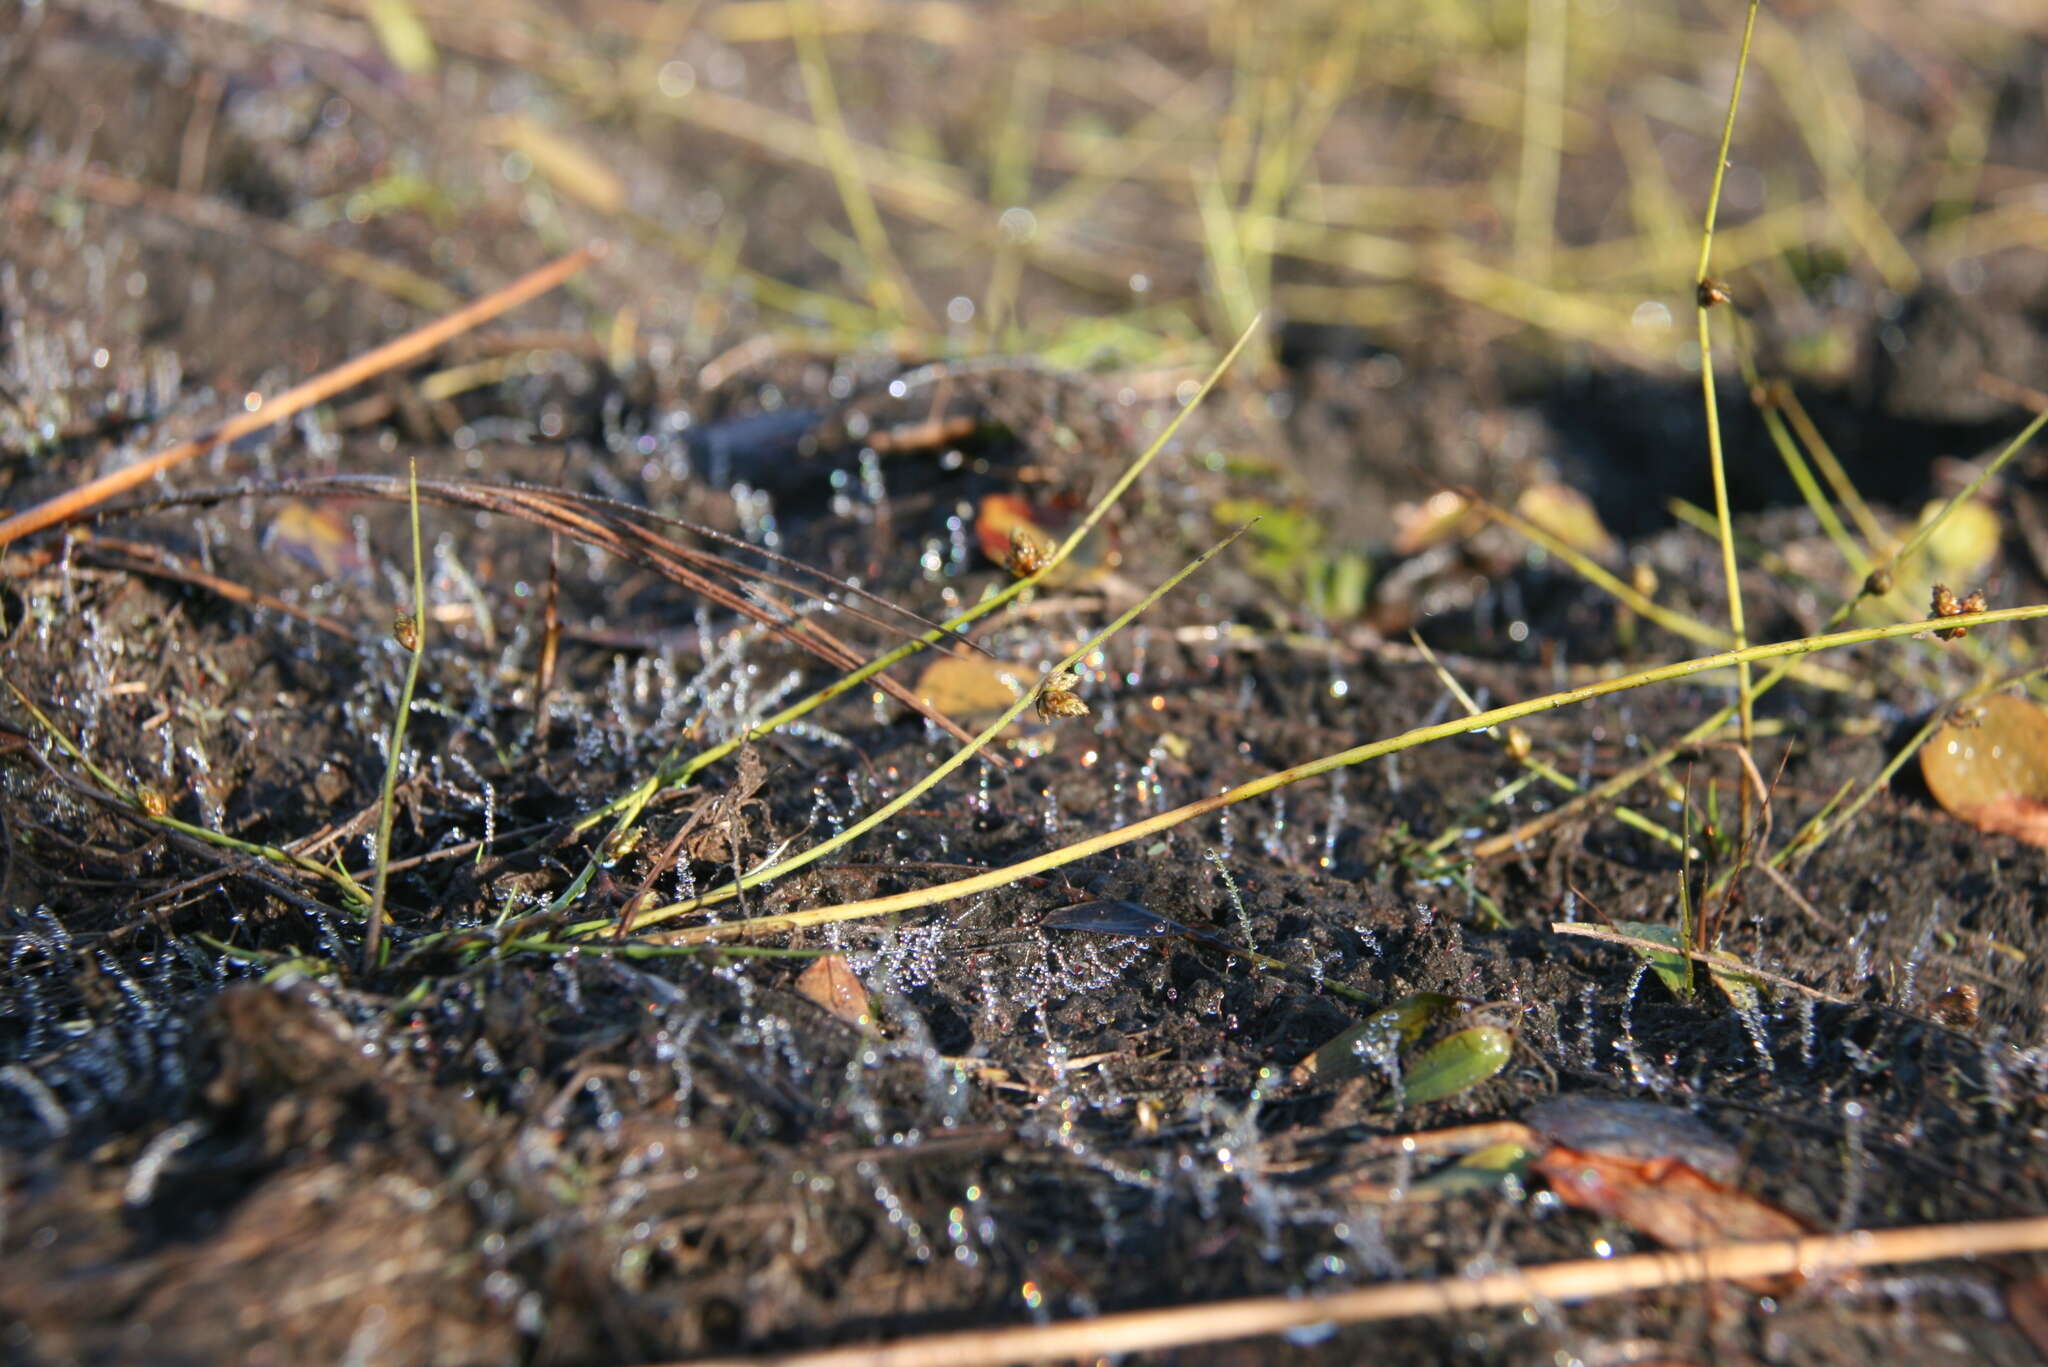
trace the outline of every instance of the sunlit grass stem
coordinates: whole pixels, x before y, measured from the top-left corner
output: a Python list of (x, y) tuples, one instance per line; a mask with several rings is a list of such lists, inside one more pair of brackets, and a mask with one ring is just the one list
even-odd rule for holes
[(862, 919), (931, 906), (988, 891), (1166, 831), (1210, 813), (1314, 777), (1453, 736), (1474, 733), (1521, 718), (1600, 697), (1763, 660), (1789, 658), (1840, 647), (1902, 638), (1941, 628), (1973, 627), (2048, 617), (2048, 603), (1865, 628), (1739, 649), (1666, 665), (1492, 709), (1477, 715), (1417, 728), (1272, 773), (1220, 793), (998, 869), (904, 894), (672, 932), (665, 940), (678, 943), (788, 931), (808, 926)]
[(127, 806), (141, 819), (210, 846), (313, 875), (337, 886), (347, 903), (360, 907), (369, 905), (369, 893), (343, 869), (329, 866), (276, 846), (246, 841), (153, 810), (140, 789), (120, 782), (91, 759), (32, 699), (10, 680), (4, 680), (8, 689), (60, 752), (84, 768), (101, 790)]
[[(1710, 316), (1713, 301), (1708, 285), (1714, 231), (1760, 0), (1751, 0), (1747, 10), (1741, 45), (1704, 220), (1695, 286), (1700, 366), (1711, 471), (1731, 630), (1738, 650), (1746, 644), (1746, 627), (1728, 496), (1724, 454), (1716, 391)], [(1746, 747), (1752, 743), (1754, 726), (1750, 671), (1747, 661), (1737, 668), (1742, 743)]]
[[(973, 739), (894, 798), (824, 842), (771, 866), (746, 873), (732, 883), (691, 900), (652, 909), (631, 918), (626, 933), (731, 899), (742, 891), (787, 875), (856, 840), (911, 804), (970, 759), (1037, 701), (1044, 688), (1043, 684), (1019, 697)], [(1176, 572), (1146, 596), (1062, 658), (1045, 676), (1053, 679), (1070, 670), (1243, 534), (1250, 524), (1235, 531)]]
[[(664, 787), (682, 785), (710, 765), (855, 688), (890, 667), (935, 644), (1028, 593), (1067, 560), (1164, 449), (1240, 356), (1259, 324), (1256, 316), (1187, 402), (1058, 545), (1038, 571), (1012, 583), (931, 630), (887, 652), (726, 741), (702, 751), (680, 765), (664, 764), (645, 780), (575, 821), (570, 833), (583, 833), (610, 815), (618, 814), (607, 840), (616, 839), (636, 821), (648, 802)], [(577, 878), (550, 906), (557, 912), (573, 904), (592, 880), (603, 856), (595, 852)]]
[(413, 564), (412, 638), (409, 643), (408, 660), (387, 747), (387, 764), (380, 797), (373, 878), (363, 954), (364, 973), (374, 972), (379, 965), (395, 812), (397, 782), (402, 763), (404, 738), (426, 646), (427, 622), (424, 567), (419, 512), (416, 460), (409, 467), (408, 502)]

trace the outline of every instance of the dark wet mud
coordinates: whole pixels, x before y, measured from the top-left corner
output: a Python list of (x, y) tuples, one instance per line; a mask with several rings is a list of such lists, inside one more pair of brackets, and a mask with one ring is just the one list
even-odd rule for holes
[[(1976, 678), (1964, 651), (1917, 640), (1836, 653), (1756, 706), (1765, 817), (1728, 745), (1687, 747), (1620, 800), (1699, 849), (1691, 861), (1600, 804), (1523, 832), (1570, 796), (1481, 733), (1366, 762), (936, 909), (703, 948), (571, 933), (639, 905), (685, 899), (842, 830), (953, 753), (952, 736), (876, 688), (857, 689), (654, 799), (630, 849), (570, 827), (669, 759), (734, 737), (838, 672), (745, 609), (773, 599), (871, 655), (976, 599), (1009, 580), (976, 536), (984, 499), (1015, 494), (1052, 524), (1085, 508), (1165, 423), (1201, 366), (1093, 371), (1039, 360), (749, 346), (768, 329), (741, 307), (690, 333), (692, 278), (630, 239), (570, 290), (303, 420), (195, 462), (89, 525), (8, 548), (0, 741), (0, 1361), (62, 1363), (666, 1361), (1475, 1272), (1656, 1247), (1628, 1223), (1569, 1207), (1536, 1179), (1448, 1192), (1390, 1137), (1543, 1115), (1560, 1098), (1654, 1102), (1688, 1116), (1727, 1183), (1820, 1232), (2047, 1212), (2048, 859), (1948, 816), (1906, 768), (1820, 845), (1761, 870), (1815, 814), (1871, 783), (1918, 721)], [(1671, 518), (1672, 497), (1708, 505), (1697, 382), (1491, 343), (1398, 338), (1302, 326), (1279, 332), (1271, 367), (1222, 387), (1116, 510), (1090, 568), (970, 633), (1025, 683), (1252, 512), (1296, 511), (1324, 529), (1314, 548), (1253, 534), (1082, 664), (1083, 718), (1022, 724), (875, 834), (716, 913), (729, 920), (895, 894), (1000, 866), (1461, 709), (1408, 630), (1483, 707), (1702, 652), (1496, 528), (1402, 553), (1397, 508), (1451, 482), (1510, 502), (1531, 483), (1579, 487), (1661, 606), (1722, 622), (1719, 548)], [(0, 498), (11, 511), (185, 436), (428, 315), (322, 247), (316, 212), (402, 147), (468, 186), (502, 232), (454, 237), (372, 215), (348, 246), (470, 296), (548, 257), (511, 191), (407, 123), (389, 72), (245, 28), (78, 5), (0, 19)], [(2005, 1296), (2039, 1269), (2025, 1257), (1909, 1268), (1767, 1295), (1720, 1285), (1159, 1354), (1170, 1362), (2033, 1362)], [(1915, 348), (2038, 381), (2040, 286), (2007, 253), (1961, 313), (1947, 288), (1857, 316), (1852, 369), (1808, 398), (1881, 515), (1906, 525), (2020, 425), (1962, 377), (1896, 376)], [(1814, 632), (1855, 578), (1795, 496), (1734, 376), (1723, 390), (1753, 640)], [(1402, 1054), (1328, 1081), (1294, 1067), (1376, 1009), (1424, 992), (1513, 1034), (1504, 1068), (1437, 1101), (1401, 1103)], [(1716, 675), (1526, 718), (1528, 752), (1581, 788), (1631, 768), (1729, 702), (1731, 678)], [(709, 527), (732, 543), (653, 524), (767, 589), (720, 606), (662, 568), (431, 483), (528, 484)], [(423, 478), (429, 641), (397, 783), (386, 964), (363, 970), (364, 921), (309, 864), (367, 877), (405, 653), (390, 628), (411, 594), (403, 473)], [(1711, 916), (1720, 949), (1803, 989), (1678, 994), (1630, 949), (1554, 932), (1559, 921), (1678, 925), (1689, 908)], [(1989, 491), (2000, 529), (1972, 568), (2000, 606), (2043, 596), (2043, 468), (2024, 454)], [(1310, 587), (1348, 550), (1371, 571), (1354, 611), (1318, 612)], [(867, 1015), (830, 1010), (798, 977), (832, 954), (857, 978)], [(195, 100), (223, 110), (206, 167), (178, 189)], [(1972, 636), (2001, 668), (2024, 668), (2039, 632), (2025, 625)], [(770, 237), (796, 191), (732, 173)], [(597, 316), (633, 304), (644, 332), (598, 331)], [(603, 867), (570, 907), (551, 907), (592, 859)]]

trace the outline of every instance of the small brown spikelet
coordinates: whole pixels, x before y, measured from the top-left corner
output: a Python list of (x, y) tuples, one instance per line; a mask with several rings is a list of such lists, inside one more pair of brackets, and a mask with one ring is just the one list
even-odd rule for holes
[(1052, 553), (1043, 537), (1029, 525), (1020, 523), (1011, 528), (1008, 554), (1005, 561), (1006, 568), (1016, 577), (1022, 578), (1036, 573), (1043, 568)]
[(1047, 676), (1038, 693), (1035, 705), (1039, 720), (1046, 722), (1089, 715), (1090, 709), (1074, 690), (1079, 680), (1073, 670), (1059, 669)]
[[(1977, 590), (1960, 599), (1945, 585), (1937, 584), (1933, 587), (1930, 606), (1930, 616), (1949, 617), (1986, 610), (1987, 601), (1983, 591)], [(1945, 641), (1956, 640), (1969, 634), (1965, 627), (1938, 630), (1933, 634)]]
[(1979, 990), (1971, 984), (1965, 983), (1949, 987), (1929, 1004), (1929, 1014), (1937, 1021), (1953, 1029), (1964, 1030), (1974, 1026), (1978, 1021), (1980, 1002)]
[(1725, 284), (1710, 277), (1699, 280), (1696, 289), (1696, 301), (1699, 307), (1708, 308), (1731, 302), (1733, 296)]
[(393, 622), (392, 633), (398, 644), (409, 653), (417, 651), (419, 644), (418, 622), (410, 612), (397, 615)]
[(145, 785), (136, 787), (135, 796), (138, 804), (146, 815), (154, 819), (162, 819), (169, 814), (171, 804), (167, 796), (159, 790)]

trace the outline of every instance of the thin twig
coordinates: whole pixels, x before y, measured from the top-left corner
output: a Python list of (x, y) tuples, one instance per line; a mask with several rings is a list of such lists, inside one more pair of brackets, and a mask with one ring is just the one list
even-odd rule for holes
[(1678, 946), (1580, 922), (1553, 922), (1549, 928), (1555, 933), (1582, 937), (1631, 948), (1645, 954), (1662, 954), (1678, 956), (1700, 963), (1725, 975), (1752, 977), (1818, 1000), (1839, 1005), (1852, 1004), (1850, 999), (1802, 984), (1790, 978), (1752, 966), (1726, 953)]
[(601, 247), (584, 247), (438, 320), (339, 365), (226, 422), (208, 434), (176, 444), (151, 457), (78, 486), (0, 522), (0, 547), (82, 514), (104, 502), (198, 456), (270, 426), (380, 374), (407, 365), (455, 337), (556, 287), (601, 254)]
[(1780, 1241), (1720, 1243), (1700, 1249), (1556, 1262), (1472, 1277), (1461, 1275), (1375, 1286), (1319, 1297), (1272, 1296), (1097, 1316), (1058, 1323), (945, 1333), (868, 1345), (698, 1363), (696, 1367), (988, 1367), (1165, 1350), (1326, 1326), (1594, 1299), (1705, 1283), (1794, 1274), (1815, 1277), (1830, 1270), (2048, 1250), (2048, 1217), (1851, 1232)]

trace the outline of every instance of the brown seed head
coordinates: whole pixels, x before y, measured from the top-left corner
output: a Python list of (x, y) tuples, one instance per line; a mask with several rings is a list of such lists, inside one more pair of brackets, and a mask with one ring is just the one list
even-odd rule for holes
[[(1936, 584), (1932, 590), (1930, 616), (1947, 617), (1984, 611), (1988, 605), (1982, 590), (1975, 590), (1960, 600), (1946, 585)], [(1948, 642), (1969, 634), (1966, 627), (1958, 627), (1934, 632), (1938, 638)]]
[(1978, 989), (1972, 984), (1965, 983), (1949, 987), (1929, 1004), (1929, 1014), (1937, 1021), (1953, 1029), (1966, 1029), (1977, 1024), (1980, 999)]
[(1020, 578), (1034, 574), (1044, 567), (1051, 554), (1050, 548), (1039, 533), (1029, 526), (1021, 523), (1011, 528), (1009, 549), (1005, 564), (1013, 575)]
[(1046, 722), (1088, 715), (1091, 709), (1074, 691), (1079, 677), (1071, 670), (1059, 669), (1047, 676), (1038, 693), (1035, 706), (1039, 720)]

